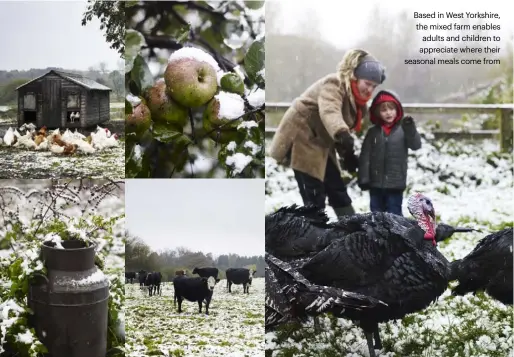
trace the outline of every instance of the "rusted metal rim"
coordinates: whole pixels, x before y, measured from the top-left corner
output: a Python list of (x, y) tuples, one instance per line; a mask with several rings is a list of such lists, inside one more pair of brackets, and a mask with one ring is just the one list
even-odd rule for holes
[[(78, 251), (82, 250), (95, 249), (97, 245), (93, 242), (89, 242), (90, 244), (89, 246), (75, 247), (77, 248), (73, 247), (67, 248), (66, 245), (74, 245), (77, 243), (83, 245), (87, 244), (83, 241), (74, 239), (75, 240), (63, 240), (61, 243), (64, 248), (65, 251)], [(51, 250), (62, 251), (63, 249), (58, 248), (47, 245), (49, 243), (54, 244), (56, 243), (50, 242), (43, 242), (43, 248)]]

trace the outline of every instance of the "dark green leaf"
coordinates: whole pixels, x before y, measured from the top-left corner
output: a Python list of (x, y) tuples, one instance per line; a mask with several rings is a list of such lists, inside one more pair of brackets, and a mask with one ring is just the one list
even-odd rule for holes
[(172, 126), (167, 125), (162, 123), (153, 123), (153, 134), (155, 139), (161, 142), (166, 143), (174, 142), (175, 143), (187, 143), (191, 141), (187, 136), (182, 133), (178, 131)]
[(133, 110), (132, 105), (129, 101), (125, 99), (125, 114), (132, 114)]
[(148, 66), (142, 57), (138, 55), (135, 59), (134, 62), (133, 68), (131, 72), (131, 79), (135, 84), (138, 90), (138, 93), (141, 93), (145, 89), (152, 86), (154, 84), (154, 80)]
[(253, 42), (245, 56), (244, 63), (246, 71), (250, 80), (256, 83), (263, 82), (263, 78), (257, 73), (264, 68), (265, 64), (265, 52), (264, 39)]
[(183, 44), (189, 39), (189, 35), (191, 28), (189, 24), (188, 25), (184, 25), (178, 28), (171, 31), (170, 36), (177, 42), (181, 44)]
[(127, 28), (125, 38), (125, 72), (129, 72), (132, 70), (136, 56), (139, 54), (141, 48), (145, 43), (143, 35), (137, 31), (129, 29)]
[(137, 3), (140, 1), (136, 0), (129, 0), (125, 2), (125, 7), (131, 7), (137, 5)]

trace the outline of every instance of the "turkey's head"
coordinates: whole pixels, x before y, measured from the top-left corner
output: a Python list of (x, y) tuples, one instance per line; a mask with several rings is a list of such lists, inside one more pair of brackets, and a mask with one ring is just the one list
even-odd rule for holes
[(436, 220), (435, 211), (433, 207), (432, 203), (430, 199), (424, 195), (420, 193), (416, 193), (409, 197), (408, 202), (408, 209), (412, 216), (416, 219), (418, 224), (425, 232), (424, 238), (428, 240), (432, 240), (434, 247), (436, 244), (435, 236), (436, 234)]

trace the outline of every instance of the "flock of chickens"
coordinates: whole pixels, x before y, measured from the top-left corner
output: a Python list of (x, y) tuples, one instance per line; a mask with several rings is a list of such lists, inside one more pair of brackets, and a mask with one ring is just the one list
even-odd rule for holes
[(116, 133), (112, 134), (108, 129), (97, 126), (96, 130), (87, 137), (76, 130), (72, 132), (67, 128), (62, 134), (59, 128), (49, 132), (45, 126), (37, 130), (33, 123), (23, 125), (18, 129), (9, 127), (2, 139), (0, 137), (0, 144), (6, 146), (24, 148), (39, 151), (44, 151), (48, 150), (55, 154), (70, 155), (77, 153), (88, 154), (93, 154), (104, 149), (119, 146), (119, 141)]
[(457, 232), (467, 232), (475, 229), (453, 227), (445, 224), (436, 224), (434, 208), (430, 199), (418, 192), (409, 198), (408, 209), (414, 219), (381, 212), (375, 212), (342, 217), (335, 223), (330, 223), (324, 211), (313, 207), (283, 207), (266, 217), (265, 227), (266, 251), (266, 327), (267, 331), (290, 321), (304, 321), (307, 317), (329, 312), (338, 317), (358, 321), (365, 334), (370, 356), (376, 357), (374, 349), (381, 349), (382, 345), (379, 334), (378, 323), (401, 319), (408, 314), (418, 312), (426, 308), (446, 291), (450, 281), (458, 281), (459, 285), (452, 290), (452, 295), (461, 295), (482, 290), (503, 304), (513, 305), (513, 228), (508, 228), (486, 235), (465, 258), (451, 262), (437, 249), (437, 243), (445, 240)]

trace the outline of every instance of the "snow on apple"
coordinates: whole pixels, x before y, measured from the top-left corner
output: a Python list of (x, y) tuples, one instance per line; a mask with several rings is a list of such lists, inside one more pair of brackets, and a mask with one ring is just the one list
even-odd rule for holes
[(220, 71), (220, 67), (216, 61), (211, 55), (204, 51), (198, 48), (192, 47), (184, 47), (172, 53), (169, 58), (168, 63), (172, 63), (174, 61), (182, 59), (192, 59), (196, 60), (200, 62), (205, 62), (212, 66), (216, 71)]
[(141, 99), (140, 98), (129, 93), (129, 94), (126, 95), (127, 102), (128, 101), (133, 105), (131, 106), (135, 106), (141, 103)]
[(259, 107), (263, 105), (265, 101), (265, 91), (259, 88), (258, 89), (251, 93), (247, 98), (250, 105), (255, 108)]
[(222, 91), (214, 97), (219, 101), (219, 106), (218, 117), (224, 119), (237, 119), (243, 116), (245, 112), (244, 109), (244, 100), (240, 96), (236, 94)]

